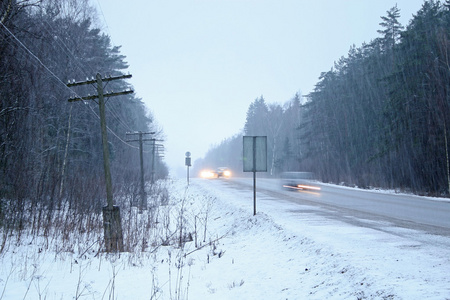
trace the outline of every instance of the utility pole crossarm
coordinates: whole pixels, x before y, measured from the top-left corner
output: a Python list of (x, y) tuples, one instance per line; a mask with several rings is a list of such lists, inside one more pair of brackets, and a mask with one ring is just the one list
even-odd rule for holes
[[(70, 81), (66, 84), (67, 86), (68, 87), (84, 85), (89, 84), (93, 84), (97, 83), (97, 80), (94, 78), (90, 79), (85, 80), (87, 81), (79, 82), (75, 82), (73, 79), (73, 82), (70, 82)], [(133, 76), (130, 74), (126, 75), (124, 75), (111, 77), (111, 76), (103, 78), (102, 79), (103, 82), (108, 81), (110, 81), (120, 79), (125, 79), (130, 78)]]
[(133, 135), (148, 134), (154, 134), (157, 132), (142, 132), (138, 131), (140, 132), (127, 132), (126, 135)]
[[(79, 101), (86, 100), (91, 100), (99, 98), (99, 96), (97, 95), (88, 95), (90, 96), (80, 97), (76, 97), (68, 99), (69, 102)], [(129, 91), (116, 92), (112, 92), (104, 94), (102, 95), (105, 97), (109, 97), (122, 95), (134, 93), (134, 91), (132, 90), (127, 90)]]
[(130, 74), (126, 74), (128, 75), (123, 75), (111, 77), (111, 76), (103, 78), (102, 79), (103, 82), (108, 81), (116, 80), (121, 79), (125, 79), (130, 78), (133, 76)]
[(74, 82), (76, 81), (70, 82), (70, 81), (65, 85), (68, 87), (84, 85), (89, 84), (94, 84), (96, 83), (96, 79), (90, 79), (92, 80), (87, 79), (86, 81), (80, 82)]
[[(137, 139), (133, 140), (125, 140), (128, 142), (140, 142), (141, 140)], [(142, 143), (143, 142), (146, 141), (153, 141), (153, 139), (142, 139)]]
[(77, 97), (69, 98), (68, 101), (69, 102), (81, 101), (86, 100), (90, 100), (97, 99), (98, 97), (98, 95), (90, 95), (82, 97)]

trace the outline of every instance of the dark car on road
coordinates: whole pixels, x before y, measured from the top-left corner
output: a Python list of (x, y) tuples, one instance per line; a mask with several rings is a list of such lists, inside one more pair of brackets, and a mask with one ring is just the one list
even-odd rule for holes
[(314, 174), (310, 172), (283, 172), (281, 175), (281, 183), (283, 188), (297, 190), (313, 190), (317, 191), (321, 189), (319, 188), (314, 180)]

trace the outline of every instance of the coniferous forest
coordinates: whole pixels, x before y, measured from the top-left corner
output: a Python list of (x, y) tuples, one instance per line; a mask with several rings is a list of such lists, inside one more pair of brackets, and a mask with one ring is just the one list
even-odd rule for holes
[[(91, 0), (0, 0), (0, 299), (141, 299), (294, 298), (299, 299), (339, 297), (364, 299), (383, 298), (448, 298), (449, 241), (445, 212), (435, 212), (449, 202), (396, 197), (394, 209), (406, 201), (417, 208), (425, 208), (423, 217), (406, 208), (407, 214), (382, 214), (381, 210), (351, 210), (352, 201), (335, 210), (328, 201), (296, 208), (296, 202), (315, 198), (291, 197), (273, 190), (262, 195), (267, 200), (256, 214), (256, 192), (253, 199), (254, 216), (250, 216), (251, 194), (239, 179), (232, 185), (196, 180), (190, 186), (187, 166), (187, 180), (172, 180), (158, 147), (163, 147), (164, 133), (142, 100), (132, 92), (126, 58), (102, 29)], [(314, 89), (306, 95), (294, 91), (291, 99), (267, 99), (258, 91), (248, 108), (243, 130), (211, 147), (204, 158), (194, 161), (190, 177), (206, 168), (228, 167), (235, 176), (252, 175), (243, 173), (243, 136), (267, 136), (267, 172), (257, 175), (271, 177), (274, 184), (283, 172), (312, 172), (319, 181), (365, 188), (383, 188), (429, 196), (450, 197), (450, 0), (425, 0), (421, 8), (405, 26), (399, 23), (401, 8), (394, 6), (381, 16), (377, 38), (360, 46), (349, 46), (349, 51), (319, 76)], [(166, 6), (171, 14), (184, 0)], [(387, 193), (380, 193), (366, 204), (384, 198)], [(338, 200), (350, 195), (331, 192)], [(324, 190), (316, 196), (333, 195)], [(388, 200), (378, 203), (388, 209)], [(295, 201), (282, 201), (283, 195)], [(104, 91), (106, 106), (100, 99)]]
[[(29, 0), (19, 1), (0, 1), (0, 202), (0, 214), (12, 222), (11, 226), (19, 226), (27, 211), (33, 213), (43, 208), (51, 215), (52, 211), (62, 206), (81, 211), (98, 211), (105, 203), (105, 191), (99, 109), (96, 100), (68, 102), (69, 98), (97, 94), (96, 84), (70, 88), (66, 85), (69, 80), (83, 81), (95, 77), (98, 72), (103, 76), (118, 76), (126, 73), (128, 67), (119, 47), (112, 45), (109, 37), (95, 26), (96, 15), (88, 1)], [(127, 141), (127, 132), (157, 132), (152, 137), (161, 138), (162, 132), (154, 123), (153, 117), (146, 109), (142, 101), (133, 94), (107, 98), (106, 115), (108, 130), (108, 144), (114, 193), (132, 199), (139, 193), (140, 160), (138, 143)], [(116, 80), (105, 83), (105, 91), (120, 91), (132, 88), (126, 80)], [(164, 163), (156, 157), (155, 178), (164, 178), (168, 172)], [(152, 152), (147, 144), (144, 154), (146, 161), (151, 161)], [(152, 170), (147, 162), (145, 173), (148, 180)]]
[(243, 132), (225, 140), (209, 150), (205, 158), (195, 163), (200, 168), (207, 167), (228, 166), (236, 173), (242, 171), (242, 135), (266, 135), (268, 139), (268, 175), (275, 176), (284, 171), (311, 171), (321, 181), (363, 187), (376, 187), (396, 189), (422, 194), (440, 196), (449, 195), (450, 185), (450, 20), (450, 1), (443, 2), (431, 0), (426, 2), (405, 27), (399, 23), (401, 9), (395, 5), (380, 18), (379, 37), (359, 47), (351, 46), (347, 55), (338, 59), (330, 70), (322, 73), (313, 91), (308, 95), (296, 95), (283, 105), (267, 103), (263, 96), (256, 98), (249, 107)]
[[(321, 181), (366, 187), (390, 188), (437, 196), (449, 195), (450, 185), (450, 40), (450, 1), (443, 1), (427, 0), (405, 27), (398, 22), (401, 11), (396, 5), (380, 18), (379, 37), (358, 47), (353, 45), (346, 56), (339, 58), (331, 69), (321, 74), (314, 90), (308, 95), (296, 94), (283, 105), (270, 103), (262, 96), (255, 99), (248, 108), (244, 130), (210, 149), (206, 156), (194, 164), (195, 168), (227, 166), (237, 173), (242, 170), (242, 135), (266, 135), (268, 139), (268, 176), (277, 176), (284, 171), (312, 171)], [(69, 80), (85, 80), (99, 73), (105, 76), (125, 74), (128, 67), (124, 55), (95, 24), (95, 13), (87, 1), (33, 0), (17, 1), (0, 1), (0, 214), (23, 214), (26, 208), (32, 211), (45, 207), (50, 211), (65, 205), (82, 210), (99, 210), (105, 203), (104, 180), (98, 105), (93, 101), (68, 102), (68, 98), (95, 93), (95, 86), (88, 85), (74, 89), (66, 86)], [(163, 134), (140, 99), (132, 94), (109, 98), (106, 108), (109, 144), (114, 193), (134, 199), (139, 193), (139, 152), (137, 143), (127, 142), (126, 132), (156, 132), (155, 138)], [(109, 81), (105, 89), (117, 91), (132, 88), (126, 80)], [(156, 178), (163, 178), (169, 173), (164, 163), (157, 158)], [(146, 161), (151, 161), (151, 151), (145, 151)], [(147, 179), (153, 170), (145, 165)], [(20, 223), (22, 217), (18, 215), (10, 218)]]

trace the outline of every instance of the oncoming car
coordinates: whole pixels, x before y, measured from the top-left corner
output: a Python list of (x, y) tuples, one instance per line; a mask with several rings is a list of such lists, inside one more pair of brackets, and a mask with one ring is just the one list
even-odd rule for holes
[(282, 187), (287, 189), (298, 190), (305, 190), (320, 191), (321, 188), (319, 186), (315, 185), (313, 173), (309, 172), (283, 172), (281, 175), (281, 179)]
[(217, 178), (227, 178), (231, 177), (231, 172), (228, 168), (222, 167), (214, 171), (212, 170), (203, 170), (200, 174), (201, 177), (204, 178), (208, 179)]
[(209, 179), (213, 178), (217, 178), (217, 173), (211, 170), (203, 170), (202, 172), (201, 170), (200, 177), (203, 178)]
[(228, 168), (224, 167), (220, 167), (222, 168), (218, 168), (216, 172), (217, 172), (217, 176), (220, 177), (228, 178), (231, 177), (231, 172)]

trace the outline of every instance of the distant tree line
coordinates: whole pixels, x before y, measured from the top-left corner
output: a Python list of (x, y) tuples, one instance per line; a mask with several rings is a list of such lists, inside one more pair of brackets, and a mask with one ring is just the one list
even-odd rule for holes
[[(105, 204), (105, 194), (98, 105), (93, 101), (68, 103), (68, 99), (76, 94), (82, 96), (97, 93), (95, 86), (86, 86), (69, 89), (65, 84), (70, 80), (84, 81), (88, 77), (95, 77), (97, 71), (104, 76), (124, 74), (128, 67), (119, 47), (111, 45), (110, 38), (93, 25), (94, 16), (88, 0), (75, 1), (67, 0), (9, 0), (0, 2), (0, 213), (12, 212), (22, 214), (25, 208), (32, 210), (45, 207), (51, 210), (66, 205), (78, 210), (96, 210)], [(156, 131), (156, 138), (161, 137), (162, 132), (154, 123), (152, 115), (145, 108), (142, 100), (132, 94), (111, 98), (106, 105), (106, 116), (109, 129), (108, 136), (114, 192), (118, 196), (131, 193), (137, 194), (140, 171), (138, 143), (126, 143), (126, 132), (141, 131), (145, 132)], [(129, 89), (129, 84), (122, 79), (105, 83), (105, 91), (119, 91)], [(157, 157), (156, 162), (156, 178), (164, 178), (168, 173), (166, 165)], [(150, 176), (151, 148), (147, 144), (144, 149), (146, 176)]]
[(225, 140), (211, 148), (206, 154), (204, 158), (194, 161), (194, 173), (199, 173), (203, 169), (214, 169), (218, 167), (227, 167), (231, 169), (234, 174), (241, 174), (243, 168), (242, 159), (243, 135), (262, 136), (267, 136), (268, 175), (275, 176), (284, 171), (295, 171), (304, 168), (305, 163), (303, 159), (305, 152), (300, 140), (300, 131), (301, 121), (304, 117), (305, 110), (301, 102), (301, 95), (296, 94), (293, 98), (282, 106), (278, 104), (267, 104), (263, 96), (256, 99), (251, 103), (247, 112), (246, 121), (243, 132)]
[(244, 132), (211, 149), (203, 160), (198, 162), (199, 166), (214, 165), (219, 159), (226, 160), (222, 163), (241, 171), (242, 135), (268, 135), (268, 161), (271, 175), (290, 170), (305, 170), (314, 172), (318, 178), (326, 182), (342, 183), (364, 187), (373, 186), (409, 190), (420, 194), (437, 195), (448, 195), (450, 188), (450, 166), (449, 162), (450, 138), (450, 1), (424, 1), (422, 7), (405, 28), (399, 23), (400, 9), (394, 5), (381, 20), (380, 37), (359, 47), (352, 46), (347, 56), (340, 58), (330, 70), (321, 74), (313, 92), (304, 99), (297, 95), (283, 107), (277, 104), (267, 105), (263, 97), (257, 99), (249, 106)]

